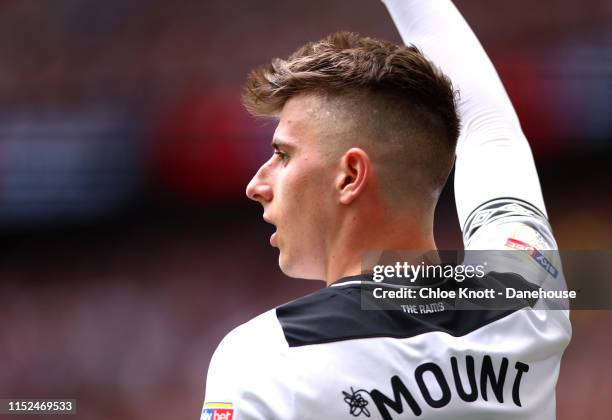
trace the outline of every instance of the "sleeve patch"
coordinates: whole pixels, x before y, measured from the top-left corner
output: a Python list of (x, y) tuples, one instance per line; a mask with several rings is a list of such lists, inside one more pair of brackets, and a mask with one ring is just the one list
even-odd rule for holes
[(544, 270), (554, 278), (557, 278), (558, 274), (558, 270), (546, 256), (544, 256), (541, 252), (531, 245), (520, 240), (513, 238), (508, 238), (506, 242), (505, 246), (514, 250), (518, 250), (525, 251), (538, 266)]

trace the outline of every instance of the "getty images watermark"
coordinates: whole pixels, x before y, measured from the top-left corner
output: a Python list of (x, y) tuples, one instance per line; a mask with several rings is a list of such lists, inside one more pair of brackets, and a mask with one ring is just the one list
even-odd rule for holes
[(466, 251), (462, 253), (454, 251), (450, 260), (430, 251), (424, 253), (387, 251), (365, 256), (362, 262), (363, 273), (371, 279), (362, 282), (362, 309), (401, 310), (405, 312), (425, 314), (451, 310), (502, 310), (529, 307), (537, 309), (569, 309), (570, 303), (578, 298), (581, 290), (567, 288), (559, 251), (548, 251), (528, 252), (513, 250), (493, 251)]
[(375, 265), (373, 268), (373, 280), (378, 283), (391, 278), (405, 279), (411, 282), (415, 282), (418, 278), (429, 279), (435, 278), (438, 279), (453, 279), (457, 281), (463, 281), (469, 278), (479, 277), (481, 278), (485, 276), (486, 261), (477, 266), (469, 265), (447, 265), (437, 264), (435, 265), (427, 264), (423, 261), (416, 265), (405, 262), (397, 262), (392, 265)]

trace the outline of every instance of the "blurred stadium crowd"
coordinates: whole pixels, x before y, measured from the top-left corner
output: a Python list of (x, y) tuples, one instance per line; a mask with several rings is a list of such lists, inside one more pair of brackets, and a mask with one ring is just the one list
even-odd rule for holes
[[(239, 105), (240, 86), (249, 70), (273, 57), (286, 55), (303, 43), (342, 29), (400, 42), (390, 20), (379, 1), (194, 1), (10, 1), (0, 2), (0, 210), (0, 297), (2, 328), (0, 335), (0, 397), (78, 398), (78, 419), (145, 419), (198, 418), (208, 362), (219, 339), (234, 326), (271, 307), (323, 286), (315, 283), (284, 278), (276, 266), (276, 253), (266, 242), (272, 227), (263, 226), (260, 209), (244, 197), (244, 187), (257, 167), (270, 153), (271, 123), (250, 119)], [(610, 176), (612, 161), (612, 3), (605, 0), (571, 1), (461, 0), (456, 1), (491, 54), (532, 143), (553, 228), (562, 249), (608, 249), (612, 247)], [(612, 392), (608, 356), (612, 338), (599, 332), (612, 327), (610, 312), (574, 312), (575, 334), (562, 367), (558, 397), (559, 419), (605, 418), (606, 399)], [(461, 247), (451, 188), (446, 190), (436, 218), (439, 248)]]

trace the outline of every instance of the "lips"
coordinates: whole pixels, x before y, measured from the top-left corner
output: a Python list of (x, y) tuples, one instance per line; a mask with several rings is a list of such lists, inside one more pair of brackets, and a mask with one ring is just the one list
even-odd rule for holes
[(277, 247), (277, 245), (276, 238), (277, 234), (275, 231), (271, 236), (269, 241), (271, 246), (276, 247)]
[[(277, 238), (277, 233), (276, 231), (270, 236), (270, 240), (269, 241), (271, 246), (276, 247), (278, 246), (276, 236)], [(263, 217), (264, 221), (271, 224), (276, 227), (273, 222), (269, 218), (264, 215)]]

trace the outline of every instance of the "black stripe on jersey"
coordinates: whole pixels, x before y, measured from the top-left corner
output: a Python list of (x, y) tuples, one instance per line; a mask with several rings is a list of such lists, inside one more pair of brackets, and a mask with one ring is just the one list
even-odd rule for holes
[(533, 217), (540, 220), (548, 226), (548, 221), (545, 215), (535, 206), (521, 199), (509, 197), (504, 197), (491, 200), (482, 204), (472, 211), (466, 220), (462, 230), (464, 239), (467, 242), (480, 227), (499, 219), (515, 216), (529, 217)]
[[(444, 332), (454, 336), (462, 336), (507, 316), (518, 310), (535, 304), (535, 300), (522, 301), (511, 309), (489, 310), (446, 310), (434, 313), (422, 314), (407, 313), (400, 310), (362, 310), (361, 289), (366, 285), (349, 283), (356, 280), (370, 281), (369, 276), (353, 276), (337, 281), (338, 287), (329, 287), (278, 307), (276, 313), (289, 346), (294, 347), (356, 339), (378, 337), (407, 338), (430, 332)], [(496, 284), (524, 290), (535, 290), (539, 288), (515, 273), (503, 273), (491, 272), (478, 280), (486, 284)], [(451, 279), (448, 283), (450, 288), (458, 283)]]

